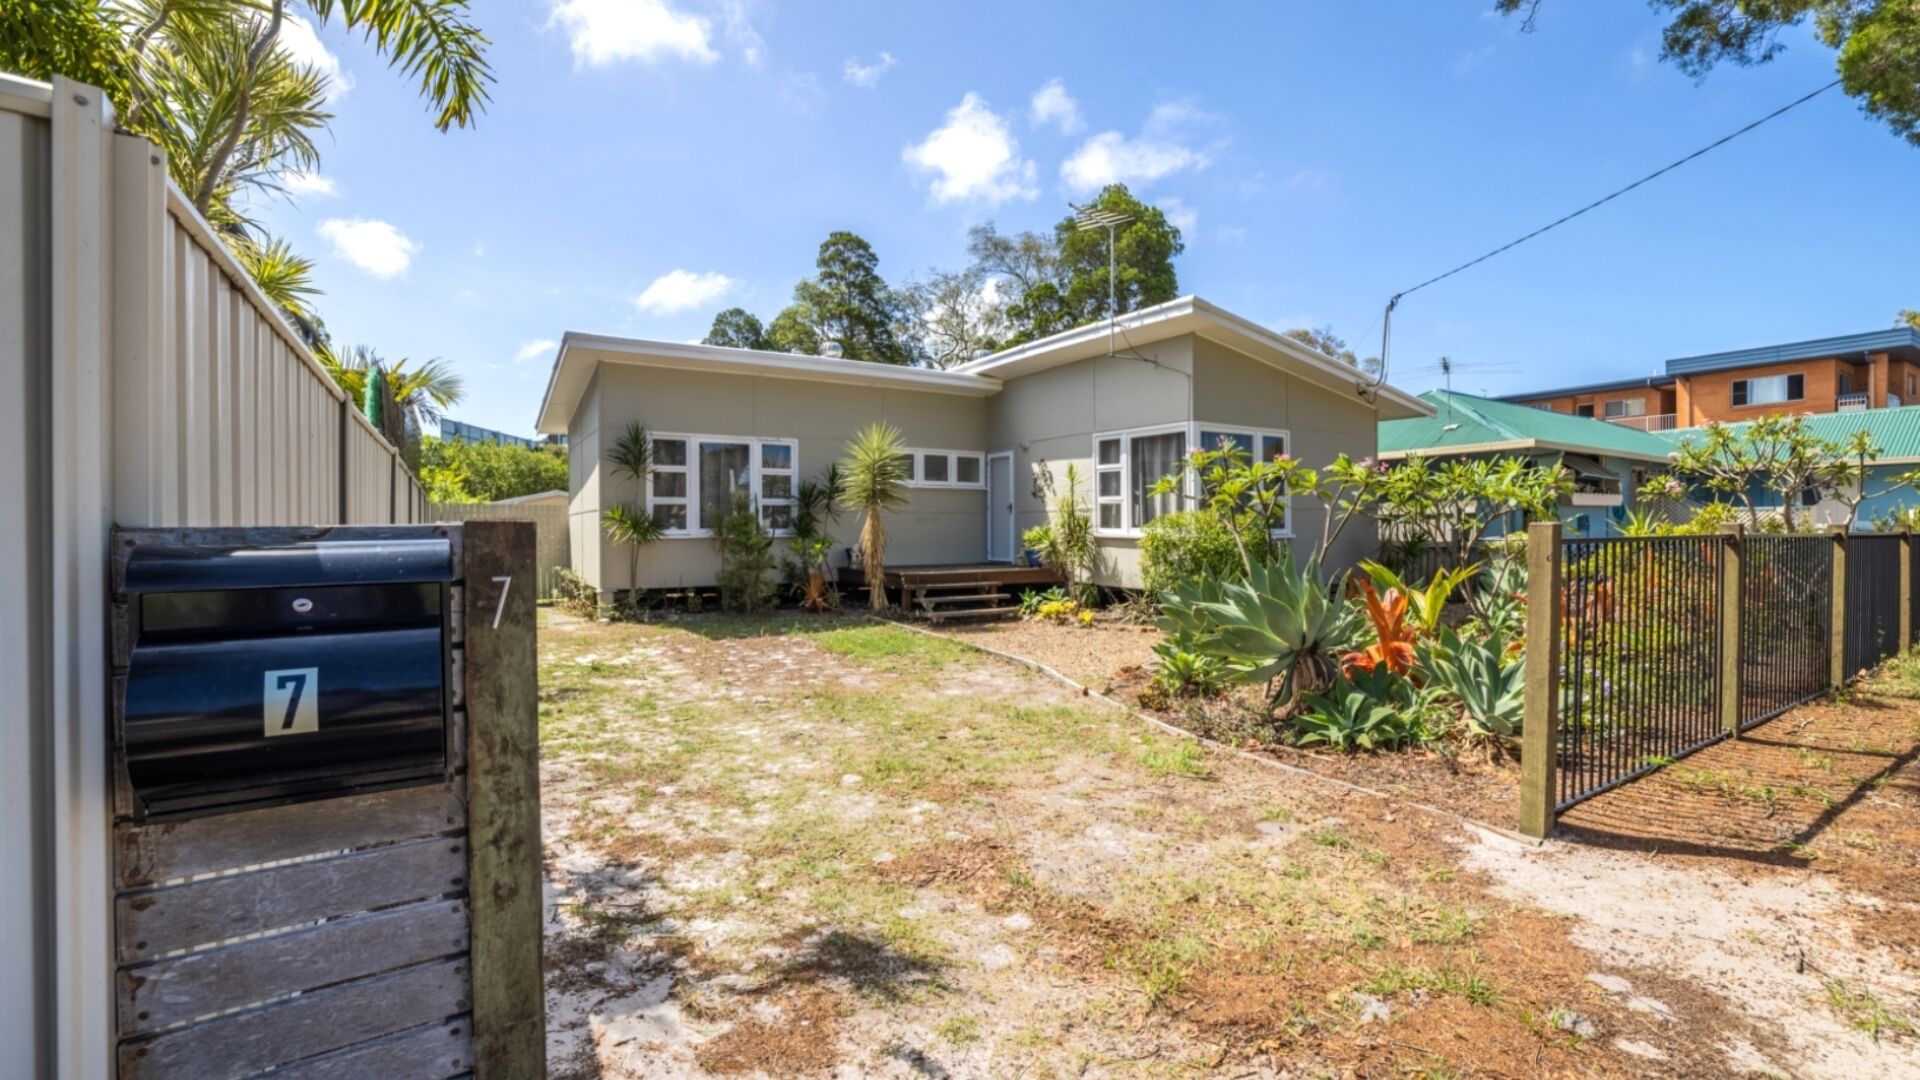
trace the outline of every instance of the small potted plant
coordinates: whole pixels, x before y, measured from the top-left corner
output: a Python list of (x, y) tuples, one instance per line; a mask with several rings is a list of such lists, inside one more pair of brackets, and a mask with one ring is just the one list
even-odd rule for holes
[(1052, 544), (1052, 531), (1048, 525), (1039, 525), (1027, 530), (1022, 537), (1026, 565), (1037, 568), (1043, 565), (1041, 553)]

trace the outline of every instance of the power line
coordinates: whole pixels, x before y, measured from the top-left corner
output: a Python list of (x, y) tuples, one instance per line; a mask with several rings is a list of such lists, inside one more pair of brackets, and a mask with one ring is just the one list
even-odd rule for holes
[(1545, 225), (1453, 268), (1392, 295), (1387, 303), (1382, 320), (1380, 369), (1374, 385), (1379, 385), (1385, 381), (1390, 340), (1390, 321), (1393, 310), (1405, 296), (1467, 270), (1596, 209), (1716, 149), (1813, 99), (1840, 84), (1841, 79), (1835, 79), (1754, 121), (1688, 154)]

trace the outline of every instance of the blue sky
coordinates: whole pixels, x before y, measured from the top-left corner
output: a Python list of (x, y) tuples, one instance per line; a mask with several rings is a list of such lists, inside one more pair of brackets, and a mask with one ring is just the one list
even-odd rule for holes
[[(1774, 64), (1721, 70), (1699, 85), (1657, 60), (1660, 18), (1643, 4), (1549, 0), (1534, 34), (1471, 3), (1142, 4), (1043, 4), (757, 3), (752, 0), (475, 0), (499, 82), (478, 128), (438, 135), (413, 87), (336, 26), (294, 46), (339, 74), (322, 170), (262, 209), (265, 222), (319, 262), (320, 306), (336, 339), (400, 356), (449, 358), (468, 380), (457, 419), (529, 433), (556, 342), (566, 329), (676, 340), (699, 338), (716, 310), (736, 303), (770, 318), (830, 230), (848, 228), (871, 240), (890, 281), (963, 264), (966, 228), (991, 219), (1004, 230), (1049, 228), (1090, 183), (1117, 177), (1171, 212), (1187, 231), (1181, 287), (1276, 328), (1324, 324), (1373, 352), (1384, 298), (1552, 219), (1832, 79), (1832, 54), (1801, 33)], [(1880, 328), (1902, 307), (1919, 307), (1920, 156), (1835, 91), (1592, 215), (1407, 300), (1395, 317), (1392, 381), (1416, 392), (1438, 384), (1436, 357), (1457, 361), (1456, 390), (1497, 392), (1651, 373), (1662, 358)]]

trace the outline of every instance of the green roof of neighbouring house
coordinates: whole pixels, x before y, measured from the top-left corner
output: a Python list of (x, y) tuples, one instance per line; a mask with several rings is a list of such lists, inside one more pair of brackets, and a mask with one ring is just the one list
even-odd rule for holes
[[(1808, 432), (1816, 437), (1833, 442), (1843, 442), (1857, 432), (1865, 430), (1881, 452), (1879, 462), (1885, 464), (1908, 464), (1920, 462), (1920, 405), (1807, 415), (1801, 417)], [(1697, 427), (1660, 432), (1656, 437), (1675, 445), (1684, 440), (1699, 437), (1705, 429)], [(1737, 430), (1747, 422), (1726, 425)], [(1409, 421), (1390, 421), (1395, 424)]]
[(1378, 427), (1378, 454), (1385, 459), (1416, 453), (1432, 456), (1480, 452), (1557, 451), (1664, 461), (1671, 455), (1673, 444), (1657, 436), (1614, 423), (1459, 393), (1433, 390), (1419, 396), (1437, 409), (1434, 416), (1382, 421)]

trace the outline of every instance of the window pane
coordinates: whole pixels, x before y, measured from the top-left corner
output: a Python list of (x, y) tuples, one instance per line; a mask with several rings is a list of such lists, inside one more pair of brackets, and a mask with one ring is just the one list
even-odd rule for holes
[(910, 482), (918, 480), (915, 464), (917, 456), (911, 453), (907, 453), (899, 456), (905, 480)]
[(1132, 498), (1135, 509), (1134, 528), (1142, 527), (1162, 514), (1179, 510), (1177, 496), (1171, 493), (1151, 497), (1147, 493), (1161, 477), (1176, 474), (1181, 470), (1185, 453), (1185, 434), (1177, 432), (1160, 435), (1135, 437), (1131, 440), (1132, 458)]
[(1099, 528), (1117, 530), (1121, 528), (1121, 504), (1117, 503), (1104, 503), (1099, 505)]
[(956, 475), (956, 481), (965, 484), (977, 484), (981, 482), (981, 459), (971, 456), (960, 456), (955, 459)]
[(1804, 379), (1802, 375), (1797, 374), (1786, 377), (1786, 400), (1801, 400), (1804, 396)]
[(783, 470), (792, 468), (793, 462), (792, 455), (793, 449), (790, 445), (774, 443), (763, 443), (761, 447), (761, 464), (763, 468)]
[(761, 494), (764, 499), (787, 499), (793, 497), (793, 476), (782, 474), (764, 474), (762, 478), (762, 489)]
[(653, 493), (656, 498), (685, 498), (687, 494), (687, 475), (683, 472), (656, 472), (652, 474)]
[(748, 444), (703, 442), (699, 444), (700, 496), (699, 528), (712, 531), (731, 512), (735, 493), (750, 495), (750, 448)]
[(928, 454), (922, 456), (922, 466), (924, 474), (921, 478), (923, 482), (934, 483), (944, 483), (949, 481), (949, 459), (947, 455), (941, 454)]
[(768, 530), (775, 531), (781, 531), (791, 529), (792, 525), (792, 507), (785, 505), (769, 505), (762, 508), (763, 523)]
[(1116, 468), (1098, 472), (1097, 491), (1099, 497), (1117, 498), (1122, 494), (1122, 478), (1121, 471)]
[(1104, 465), (1117, 465), (1121, 463), (1121, 442), (1117, 439), (1108, 439), (1098, 442), (1098, 463)]
[(683, 505), (662, 505), (653, 507), (654, 514), (664, 527), (671, 530), (685, 530), (687, 526), (687, 507)]
[(1749, 384), (1747, 380), (1736, 380), (1731, 385), (1731, 404), (1735, 406), (1742, 406), (1748, 404), (1748, 392)]
[(1224, 444), (1236, 446), (1244, 453), (1250, 456), (1253, 451), (1253, 438), (1250, 434), (1234, 432), (1202, 431), (1200, 435), (1200, 449), (1208, 451), (1220, 450)]
[(665, 440), (657, 439), (652, 442), (655, 466), (677, 467), (686, 465), (686, 444), (685, 440), (671, 439)]
[(1262, 460), (1271, 461), (1286, 454), (1286, 440), (1279, 436), (1263, 436), (1261, 443), (1261, 454)]

